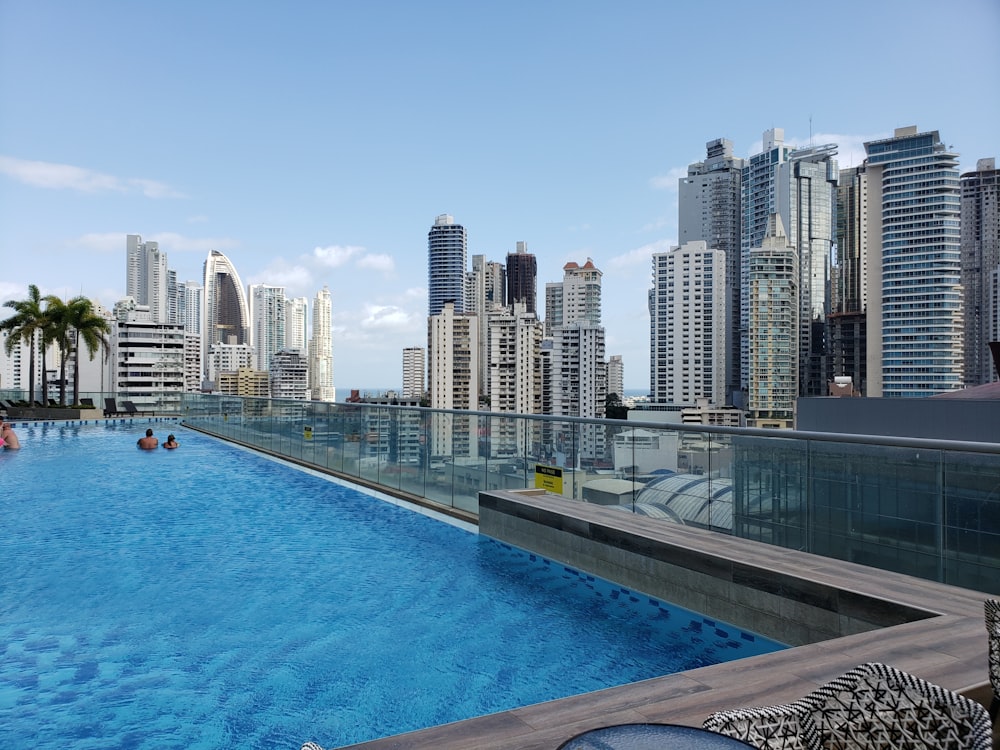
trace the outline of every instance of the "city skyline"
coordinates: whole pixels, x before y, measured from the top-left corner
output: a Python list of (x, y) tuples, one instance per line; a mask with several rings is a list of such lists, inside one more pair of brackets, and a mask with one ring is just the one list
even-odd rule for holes
[[(538, 293), (561, 278), (564, 264), (591, 258), (602, 273), (607, 355), (623, 355), (625, 389), (649, 388), (649, 315), (646, 305), (652, 255), (678, 246), (677, 180), (705, 156), (705, 143), (726, 137), (742, 159), (762, 151), (761, 132), (782, 127), (790, 147), (836, 143), (840, 168), (861, 164), (865, 142), (889, 138), (898, 126), (939, 131), (966, 174), (981, 159), (1000, 155), (1000, 104), (992, 94), (1000, 77), (1000, 8), (988, 0), (959, 2), (948, 8), (948, 46), (962, 50), (961, 65), (899, 66), (889, 61), (914, 58), (920, 38), (940, 45), (940, 7), (929, 2), (845, 3), (834, 18), (818, 8), (779, 3), (766, 14), (736, 2), (700, 9), (641, 2), (621, 8), (564, 3), (489, 7), (390, 4), (390, 12), (320, 3), (236, 14), (227, 5), (153, 7), (9, 1), (0, 6), (0, 280), (0, 301), (24, 298), (28, 283), (66, 298), (82, 293), (109, 308), (126, 293), (125, 237), (136, 233), (166, 254), (179, 282), (200, 281), (209, 250), (224, 252), (246, 283), (284, 286), (289, 298), (312, 297), (326, 285), (331, 293), (336, 384), (341, 388), (399, 388), (402, 350), (427, 344), (427, 230), (439, 214), (451, 214), (468, 232), (468, 253), (502, 263), (522, 240), (537, 259)], [(787, 46), (773, 74), (778, 95), (764, 97), (742, 75), (748, 40), (763, 28)], [(838, 55), (843, 45), (878, 47), (878, 57)], [(425, 44), (447, 28), (449, 45)], [(154, 50), (150, 30), (169, 44)]]

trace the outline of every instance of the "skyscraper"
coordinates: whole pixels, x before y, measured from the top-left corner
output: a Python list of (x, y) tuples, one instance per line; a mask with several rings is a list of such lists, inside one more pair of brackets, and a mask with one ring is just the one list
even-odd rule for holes
[(286, 334), (286, 318), (285, 291), (284, 287), (259, 284), (249, 286), (249, 299), (252, 343), (255, 353), (256, 369), (260, 371), (269, 370), (271, 359), (277, 352), (285, 348)]
[(506, 303), (512, 306), (516, 303), (520, 302), (524, 303), (526, 312), (537, 314), (537, 262), (535, 256), (527, 251), (527, 242), (517, 241), (515, 253), (508, 253), (506, 261), (506, 276), (507, 280)]
[[(539, 353), (542, 339), (542, 325), (533, 312), (527, 312), (525, 302), (516, 302), (510, 307), (489, 314), (489, 342), (488, 363), (489, 379), (490, 411), (513, 414), (535, 414), (540, 412), (541, 386), (541, 365)], [(527, 430), (513, 420), (497, 420), (491, 425), (491, 456), (516, 456), (529, 454), (535, 440), (535, 425)]]
[(421, 399), (425, 392), (425, 375), (426, 371), (425, 352), (424, 347), (406, 347), (403, 351), (403, 387), (402, 398), (407, 399)]
[(989, 349), (989, 343), (1000, 340), (1000, 173), (993, 158), (978, 160), (976, 171), (961, 175), (961, 251), (962, 285), (965, 297), (965, 382), (967, 386), (983, 384), (997, 380), (997, 375)]
[(763, 132), (763, 151), (751, 157), (744, 163), (741, 185), (741, 231), (740, 332), (741, 388), (746, 389), (749, 385), (749, 332), (750, 312), (749, 283), (749, 255), (751, 250), (760, 247), (766, 234), (771, 216), (779, 212), (777, 178), (777, 166), (786, 161), (791, 150), (784, 142), (784, 130), (779, 128), (773, 128)]
[[(605, 333), (601, 319), (601, 291), (602, 273), (589, 257), (583, 266), (572, 262), (565, 264), (563, 282), (546, 284), (546, 307), (545, 336), (551, 340), (543, 354), (543, 372), (548, 368), (549, 381), (543, 384), (542, 408), (545, 413), (561, 416), (602, 418), (605, 414), (607, 391), (607, 368), (605, 362)], [(564, 455), (575, 464), (582, 460), (591, 461), (603, 458), (605, 431), (592, 429), (590, 425), (581, 426), (578, 431), (565, 425), (555, 427), (550, 432), (553, 452)], [(577, 452), (573, 455), (569, 454), (570, 445)]]
[(827, 319), (831, 312), (830, 283), (831, 256), (835, 240), (836, 191), (838, 178), (838, 166), (834, 156), (837, 152), (837, 145), (827, 144), (796, 149), (777, 168), (778, 212), (786, 229), (789, 243), (796, 251), (800, 275), (798, 283), (799, 311), (797, 392), (801, 397), (826, 395), (828, 379)]
[(896, 129), (894, 137), (865, 143), (869, 196), (873, 209), (880, 218), (880, 231), (869, 236), (871, 251), (870, 273), (877, 273), (878, 297), (869, 296), (869, 342), (881, 340), (876, 367), (869, 358), (869, 396), (900, 397), (922, 397), (960, 388), (963, 382), (963, 323), (960, 244), (960, 197), (957, 155), (944, 145), (937, 131), (919, 132), (915, 126)]
[(831, 269), (832, 310), (828, 322), (830, 377), (850, 377), (855, 390), (862, 395), (868, 394), (867, 355), (868, 340), (866, 315), (868, 294), (869, 234), (872, 218), (869, 206), (867, 170), (862, 166), (840, 170), (837, 191), (837, 247), (836, 260)]
[[(477, 315), (456, 314), (453, 302), (445, 302), (441, 312), (428, 318), (429, 396), (430, 408), (474, 410), (479, 408), (479, 329)], [(431, 455), (436, 456), (476, 456), (478, 452), (476, 420), (460, 415), (443, 415), (433, 421), (433, 432), (431, 438)]]
[(303, 297), (290, 298), (286, 297), (285, 304), (286, 308), (285, 315), (285, 340), (284, 349), (306, 352), (308, 338), (307, 331), (308, 317), (307, 319), (308, 303), (307, 298)]
[(794, 426), (799, 347), (795, 332), (799, 327), (798, 287), (800, 276), (796, 251), (790, 246), (779, 214), (772, 214), (760, 247), (751, 249), (748, 266), (750, 311), (749, 372), (749, 406), (751, 426), (774, 428), (790, 428)]
[(309, 383), (313, 400), (332, 402), (336, 400), (334, 382), (334, 366), (332, 340), (332, 308), (331, 293), (325, 285), (317, 294), (313, 304), (313, 335), (309, 345)]
[(726, 398), (725, 362), (726, 326), (726, 277), (727, 257), (721, 249), (709, 248), (705, 241), (691, 241), (666, 253), (655, 253), (652, 258), (653, 270), (653, 286), (649, 294), (651, 351), (650, 364), (650, 395), (653, 403), (693, 406), (703, 399), (713, 406), (724, 406)]
[(601, 325), (601, 293), (602, 273), (589, 257), (583, 266), (571, 261), (563, 267), (564, 277), (562, 282), (550, 283), (546, 285), (546, 335), (550, 335), (550, 330), (569, 323), (586, 321), (597, 325)]
[(680, 178), (678, 187), (679, 215), (678, 232), (680, 245), (697, 240), (705, 241), (709, 247), (722, 251), (725, 256), (725, 310), (726, 322), (724, 347), (725, 357), (726, 402), (731, 404), (734, 396), (740, 392), (740, 301), (741, 275), (741, 190), (744, 159), (733, 156), (731, 140), (720, 138), (706, 143), (707, 155), (704, 161), (689, 165), (687, 177)]
[(205, 292), (204, 331), (202, 336), (203, 362), (208, 363), (208, 355), (213, 345), (218, 343), (244, 345), (250, 345), (250, 321), (245, 289), (232, 263), (223, 253), (214, 250), (209, 253), (204, 265), (204, 288)]
[(178, 285), (178, 322), (184, 326), (186, 332), (200, 337), (202, 330), (203, 287), (201, 282), (190, 280)]
[(139, 305), (149, 306), (151, 318), (154, 322), (168, 323), (170, 304), (169, 300), (167, 256), (165, 252), (161, 252), (156, 241), (143, 242), (141, 236), (129, 234), (126, 238), (127, 250), (126, 296), (131, 296)]
[(467, 241), (466, 232), (463, 226), (455, 223), (453, 216), (443, 214), (438, 216), (428, 234), (428, 296), (429, 300), (428, 315), (433, 316), (441, 312), (446, 302), (453, 302), (455, 313), (465, 312), (464, 288), (467, 259)]

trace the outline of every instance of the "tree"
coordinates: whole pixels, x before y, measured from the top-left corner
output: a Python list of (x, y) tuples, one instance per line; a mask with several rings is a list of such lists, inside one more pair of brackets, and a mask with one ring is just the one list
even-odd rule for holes
[(109, 342), (107, 336), (111, 331), (111, 325), (105, 318), (97, 314), (94, 310), (93, 303), (85, 297), (79, 296), (70, 300), (67, 304), (69, 321), (74, 334), (73, 349), (74, 364), (73, 403), (79, 404), (80, 383), (79, 379), (80, 369), (79, 348), (81, 339), (85, 345), (91, 362), (99, 348), (103, 349), (105, 360), (109, 355)]
[[(43, 343), (43, 353), (48, 344), (55, 343), (60, 350), (60, 404), (66, 406), (66, 372), (68, 357), (72, 344), (72, 340), (69, 319), (69, 309), (66, 303), (59, 297), (55, 295), (47, 295), (44, 299), (46, 304), (45, 311), (45, 317), (47, 322), (43, 327), (42, 333)], [(47, 399), (47, 393), (42, 397)]]
[(615, 419), (626, 420), (629, 408), (623, 404), (617, 393), (611, 393), (606, 396), (605, 413), (605, 417), (609, 419)]
[[(35, 365), (36, 339), (46, 324), (46, 316), (42, 306), (42, 299), (38, 287), (33, 284), (28, 286), (28, 298), (23, 300), (7, 300), (3, 306), (14, 309), (14, 314), (0, 322), (0, 329), (8, 332), (5, 342), (6, 352), (9, 356), (17, 345), (26, 345), (29, 350), (29, 404), (34, 402), (36, 374)], [(47, 398), (44, 373), (45, 367), (45, 352), (42, 348), (43, 398)]]
[(99, 346), (108, 347), (108, 341), (105, 334), (110, 332), (110, 324), (103, 318), (95, 313), (92, 302), (84, 296), (77, 296), (66, 302), (54, 295), (50, 295), (45, 298), (47, 304), (46, 312), (49, 322), (48, 330), (46, 335), (49, 341), (57, 344), (61, 354), (60, 379), (60, 403), (66, 405), (66, 374), (67, 364), (72, 357), (74, 368), (72, 400), (73, 405), (79, 403), (79, 344), (82, 337), (92, 361)]

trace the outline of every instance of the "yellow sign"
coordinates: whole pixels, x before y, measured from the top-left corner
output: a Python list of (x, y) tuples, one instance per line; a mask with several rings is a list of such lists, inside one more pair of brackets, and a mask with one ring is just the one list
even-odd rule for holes
[(313, 440), (313, 428), (310, 426), (304, 426), (304, 440)]
[(557, 494), (562, 494), (563, 490), (563, 471), (561, 468), (536, 464), (535, 471), (535, 487)]

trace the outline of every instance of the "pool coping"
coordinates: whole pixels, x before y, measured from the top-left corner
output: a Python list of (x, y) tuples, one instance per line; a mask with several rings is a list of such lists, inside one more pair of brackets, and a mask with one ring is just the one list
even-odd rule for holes
[[(522, 750), (553, 750), (565, 740), (587, 729), (619, 723), (663, 722), (699, 726), (714, 710), (791, 701), (861, 663), (881, 661), (988, 705), (990, 697), (983, 604), (987, 594), (644, 517), (533, 490), (480, 492), (480, 533), (520, 546), (531, 540), (531, 551), (576, 567), (583, 560), (608, 570), (585, 568), (590, 573), (617, 580), (607, 572), (629, 574), (650, 565), (646, 574), (656, 578), (657, 562), (713, 579), (708, 591), (699, 591), (700, 583), (686, 588), (708, 602), (728, 587), (733, 600), (746, 599), (747, 590), (757, 590), (765, 601), (776, 596), (795, 608), (805, 603), (826, 620), (820, 628), (837, 627), (842, 634), (767, 654), (347, 746), (356, 750), (427, 749), (449, 750), (518, 748)], [(728, 621), (743, 628), (748, 623)], [(323, 737), (311, 738), (325, 746)]]

